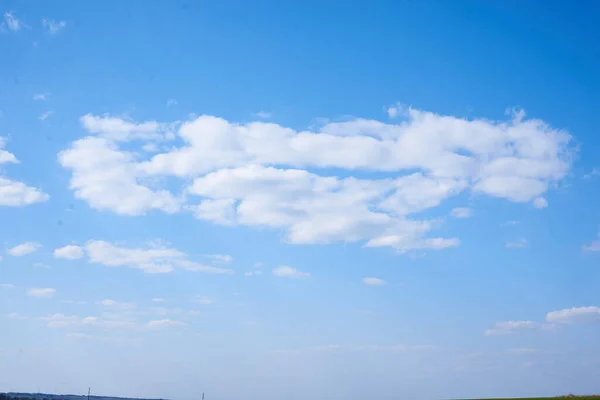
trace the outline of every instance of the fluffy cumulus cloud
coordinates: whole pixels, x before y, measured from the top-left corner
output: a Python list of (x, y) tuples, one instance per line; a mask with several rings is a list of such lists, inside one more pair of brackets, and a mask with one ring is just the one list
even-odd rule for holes
[(35, 252), (42, 246), (35, 242), (27, 242), (20, 244), (9, 249), (8, 249), (7, 253), (12, 256), (18, 257), (27, 255)]
[(302, 279), (310, 277), (310, 273), (302, 272), (292, 267), (288, 266), (278, 266), (272, 270), (273, 275), (279, 277), (297, 279)]
[(101, 264), (110, 267), (127, 267), (139, 269), (146, 273), (167, 273), (172, 271), (176, 268), (180, 268), (185, 270), (201, 272), (213, 274), (225, 274), (230, 275), (234, 273), (232, 270), (223, 268), (216, 267), (189, 260), (186, 254), (176, 249), (167, 246), (161, 243), (150, 243), (148, 246), (136, 248), (119, 246), (102, 240), (91, 240), (86, 243), (84, 247), (89, 259), (90, 263)]
[(3, 176), (2, 164), (18, 164), (19, 162), (15, 155), (5, 150), (6, 142), (5, 138), (0, 137), (0, 206), (13, 206), (11, 207), (22, 206), (46, 201), (50, 198), (47, 194), (36, 188), (29, 186), (22, 182), (12, 180), (5, 176)]
[[(72, 172), (70, 186), (76, 197), (87, 202), (91, 207), (124, 215), (143, 215), (149, 212), (190, 212), (198, 219), (229, 226), (239, 225), (280, 230), (288, 243), (360, 242), (370, 247), (389, 246), (401, 252), (416, 249), (441, 249), (458, 246), (459, 238), (435, 236), (434, 232), (443, 222), (423, 213), (464, 192), (495, 197), (518, 203), (530, 202), (537, 207), (547, 206), (543, 196), (552, 184), (562, 179), (569, 171), (572, 157), (571, 136), (536, 119), (526, 119), (523, 112), (516, 112), (505, 121), (457, 118), (394, 105), (393, 123), (357, 118), (343, 122), (326, 123), (317, 129), (301, 131), (270, 122), (258, 121), (241, 124), (206, 115), (181, 123), (137, 122), (109, 116), (86, 115), (80, 120), (88, 134), (58, 154), (60, 164)], [(150, 145), (158, 152), (151, 154), (142, 150)], [(465, 209), (454, 212), (457, 217), (468, 215)]]
[(71, 260), (83, 258), (84, 254), (83, 250), (81, 247), (73, 245), (68, 245), (63, 247), (55, 249), (54, 252), (54, 257), (59, 258)]
[(546, 321), (559, 324), (582, 323), (600, 323), (600, 307), (592, 306), (587, 307), (577, 307), (549, 312), (546, 316)]

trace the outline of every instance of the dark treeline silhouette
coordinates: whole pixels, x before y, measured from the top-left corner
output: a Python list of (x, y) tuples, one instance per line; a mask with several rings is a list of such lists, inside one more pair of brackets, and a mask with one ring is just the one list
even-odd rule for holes
[[(70, 394), (60, 395), (55, 394), (33, 393), (0, 393), (0, 400), (87, 400), (89, 396), (85, 395), (74, 395)], [(92, 400), (168, 400), (166, 399), (145, 399), (104, 396), (90, 396), (89, 399)]]

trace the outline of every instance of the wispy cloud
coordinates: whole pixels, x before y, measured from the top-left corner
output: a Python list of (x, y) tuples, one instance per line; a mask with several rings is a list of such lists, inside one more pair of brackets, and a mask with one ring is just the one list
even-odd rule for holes
[(371, 277), (366, 277), (362, 280), (363, 284), (370, 286), (381, 286), (385, 284), (385, 282), (383, 279)]
[(272, 113), (264, 111), (258, 111), (260, 112), (256, 112), (255, 115), (256, 116), (262, 119), (268, 119), (272, 117)]
[(587, 252), (599, 252), (600, 250), (600, 233), (598, 233), (597, 239), (589, 243), (582, 246), (582, 249)]
[(42, 246), (38, 243), (34, 242), (26, 242), (21, 244), (14, 247), (10, 248), (7, 252), (9, 255), (18, 257), (30, 254), (36, 252)]
[(40, 93), (36, 94), (33, 96), (33, 100), (39, 101), (43, 101), (47, 99), (51, 94), (48, 92), (43, 92), (45, 93)]
[(178, 101), (175, 99), (168, 99), (166, 104), (168, 108), (169, 107), (172, 107), (178, 104)]
[(44, 18), (41, 21), (43, 28), (45, 29), (48, 34), (53, 35), (57, 33), (66, 27), (66, 21), (61, 21), (49, 20)]
[(54, 296), (56, 292), (56, 289), (52, 288), (31, 288), (26, 291), (27, 295), (31, 297), (42, 298), (49, 298)]
[(310, 273), (302, 272), (292, 267), (288, 266), (280, 266), (273, 269), (272, 272), (274, 276), (285, 278), (302, 279), (310, 277)]
[(42, 113), (39, 117), (38, 116), (39, 120), (43, 121), (45, 120), (54, 114), (54, 112), (55, 111), (51, 111), (53, 110)]
[(472, 209), (463, 207), (460, 207), (452, 209), (451, 214), (453, 217), (462, 219), (472, 217), (473, 213)]
[(9, 30), (13, 32), (15, 32), (19, 31), (22, 27), (22, 25), (13, 12), (5, 12), (4, 15), (4, 20), (2, 24), (3, 29), (5, 27)]
[(506, 244), (507, 249), (508, 248), (523, 248), (527, 246), (527, 240), (522, 238), (516, 241), (508, 242)]

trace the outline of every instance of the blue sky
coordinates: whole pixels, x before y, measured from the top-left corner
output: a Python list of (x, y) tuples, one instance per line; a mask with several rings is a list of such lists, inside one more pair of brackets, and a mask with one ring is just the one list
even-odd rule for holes
[(268, 399), (406, 398), (421, 399), (600, 392), (600, 285), (599, 151), (600, 67), (598, 5), (592, 2), (440, 1), (357, 2), (48, 2), (29, 5), (20, 1), (3, 1), (0, 39), (0, 217), (0, 390), (84, 393), (89, 385), (96, 394), (194, 399), (204, 390), (212, 400), (250, 396)]

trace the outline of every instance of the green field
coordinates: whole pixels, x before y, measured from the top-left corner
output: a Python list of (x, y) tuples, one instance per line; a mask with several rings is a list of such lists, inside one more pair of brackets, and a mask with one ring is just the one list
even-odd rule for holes
[(553, 397), (533, 398), (509, 398), (489, 399), (491, 398), (485, 399), (469, 399), (472, 400), (547, 400), (551, 399), (556, 400), (566, 399), (585, 400), (600, 400), (600, 395), (592, 395), (590, 396), (557, 396)]

